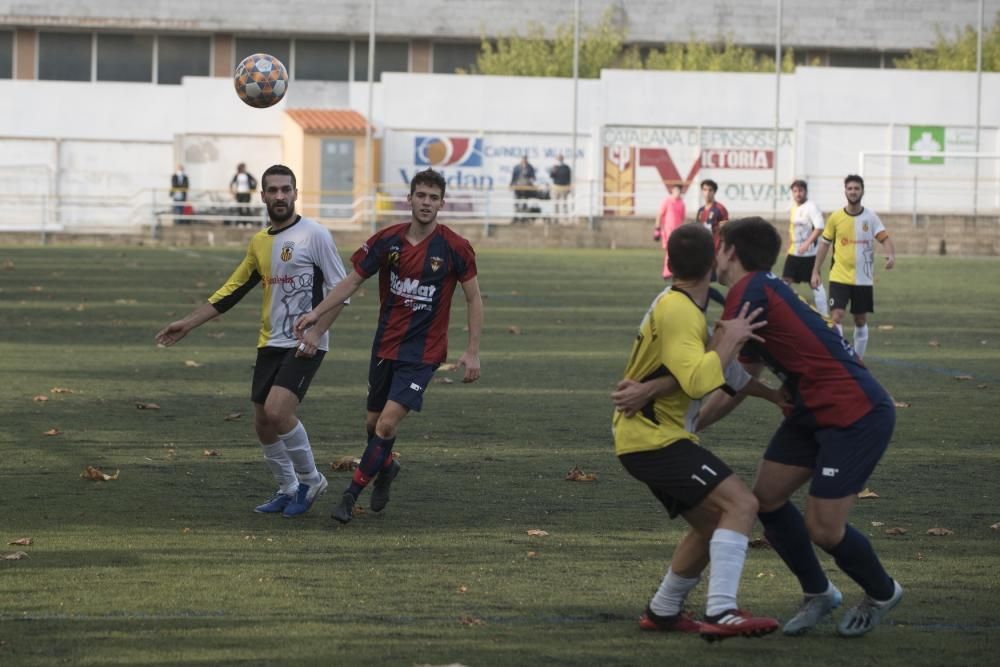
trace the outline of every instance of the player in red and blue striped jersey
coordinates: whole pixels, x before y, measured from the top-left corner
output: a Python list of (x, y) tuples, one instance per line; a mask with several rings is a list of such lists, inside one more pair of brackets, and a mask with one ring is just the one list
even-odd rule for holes
[(443, 205), (446, 184), (442, 175), (429, 168), (416, 174), (411, 182), (409, 199), (413, 220), (378, 231), (350, 258), (355, 268), (315, 309), (296, 320), (295, 331), (301, 337), (322, 318), (324, 313), (344, 302), (371, 276), (379, 274), (380, 312), (373, 344), (368, 380), (367, 421), (368, 443), (351, 483), (333, 512), (333, 518), (345, 524), (351, 520), (358, 495), (374, 479), (370, 509), (379, 513), (389, 500), (389, 487), (401, 468), (392, 456), (398, 425), (411, 410), (420, 411), (424, 393), (437, 367), (447, 359), (447, 334), (452, 296), (458, 284), (463, 288), (468, 310), (468, 343), (457, 364), (464, 368), (463, 382), (475, 382), (480, 376), (479, 349), (483, 312), (474, 251), (468, 241), (437, 221), (437, 213)]
[[(792, 404), (764, 454), (754, 486), (767, 539), (800, 581), (806, 598), (798, 612), (784, 627), (785, 634), (798, 635), (809, 630), (841, 604), (841, 595), (825, 575), (812, 548), (813, 543), (832, 555), (837, 565), (866, 592), (862, 602), (846, 612), (838, 625), (838, 634), (855, 637), (869, 632), (902, 597), (902, 588), (887, 573), (866, 537), (847, 523), (848, 513), (891, 440), (895, 419), (894, 402), (831, 323), (803, 301), (794, 290), (770, 271), (781, 249), (781, 239), (774, 227), (762, 218), (749, 218), (725, 224), (716, 258), (719, 281), (729, 286), (723, 318), (731, 317), (747, 304), (768, 322), (758, 332), (764, 342), (751, 341), (744, 348), (741, 359), (757, 374), (765, 364), (780, 378)], [(721, 396), (704, 407), (697, 422), (700, 430), (730, 409), (736, 400)], [(788, 500), (796, 490), (811, 480), (804, 517)]]

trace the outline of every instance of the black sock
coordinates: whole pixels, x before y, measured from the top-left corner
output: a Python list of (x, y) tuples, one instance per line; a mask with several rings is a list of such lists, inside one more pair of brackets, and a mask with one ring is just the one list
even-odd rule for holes
[(827, 591), (830, 582), (818, 561), (801, 512), (789, 501), (779, 508), (770, 512), (759, 512), (758, 517), (763, 525), (766, 538), (799, 581), (804, 593), (809, 594), (821, 594)]
[(871, 597), (878, 601), (890, 600), (895, 591), (894, 582), (884, 569), (869, 540), (859, 531), (847, 524), (843, 540), (837, 546), (825, 550), (834, 558), (837, 565)]

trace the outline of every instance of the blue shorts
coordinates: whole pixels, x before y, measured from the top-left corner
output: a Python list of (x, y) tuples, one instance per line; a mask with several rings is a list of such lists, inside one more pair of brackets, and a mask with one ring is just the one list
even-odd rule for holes
[(784, 420), (772, 438), (763, 458), (768, 461), (813, 469), (814, 473), (809, 493), (816, 498), (837, 499), (853, 495), (863, 490), (868, 479), (887, 448), (893, 432), (895, 421), (895, 407), (888, 398), (877, 405), (866, 415), (846, 428), (814, 428)]
[(381, 412), (389, 399), (398, 403), (413, 411), (420, 412), (422, 405), (423, 395), (439, 364), (415, 363), (381, 358), (373, 355), (370, 363), (368, 385), (367, 410), (371, 412)]

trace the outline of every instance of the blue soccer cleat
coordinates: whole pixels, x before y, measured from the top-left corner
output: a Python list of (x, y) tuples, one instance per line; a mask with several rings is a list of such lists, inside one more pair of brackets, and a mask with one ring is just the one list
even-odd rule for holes
[(255, 507), (254, 511), (258, 513), (281, 513), (293, 499), (293, 496), (285, 493), (279, 490), (266, 502)]
[(313, 485), (305, 484), (300, 482), (298, 490), (294, 497), (283, 510), (282, 515), (285, 517), (295, 517), (307, 513), (312, 506), (315, 500), (325, 492), (328, 486), (328, 480), (322, 475), (320, 475), (320, 482)]

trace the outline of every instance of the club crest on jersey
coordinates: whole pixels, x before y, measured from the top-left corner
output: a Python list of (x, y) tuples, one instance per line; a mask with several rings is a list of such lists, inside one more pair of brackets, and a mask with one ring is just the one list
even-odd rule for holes
[(280, 255), (281, 261), (287, 262), (291, 260), (295, 243), (292, 241), (288, 241), (283, 244)]
[(400, 259), (400, 250), (398, 246), (391, 246), (387, 258), (389, 265), (394, 266), (398, 266)]
[(868, 232), (869, 230), (869, 226), (867, 222), (864, 222), (862, 228), (864, 232)]
[(443, 262), (443, 259), (439, 257), (430, 257), (430, 266), (432, 271), (436, 272), (440, 269)]

